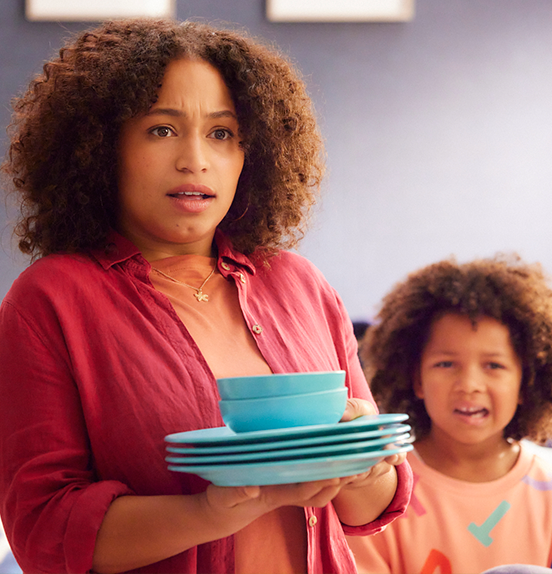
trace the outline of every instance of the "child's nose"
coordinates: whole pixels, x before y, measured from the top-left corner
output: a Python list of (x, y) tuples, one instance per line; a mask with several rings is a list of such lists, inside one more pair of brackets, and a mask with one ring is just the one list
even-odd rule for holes
[(470, 365), (460, 370), (458, 374), (456, 384), (457, 388), (464, 392), (469, 393), (481, 390), (484, 384), (481, 370), (476, 366), (472, 366)]

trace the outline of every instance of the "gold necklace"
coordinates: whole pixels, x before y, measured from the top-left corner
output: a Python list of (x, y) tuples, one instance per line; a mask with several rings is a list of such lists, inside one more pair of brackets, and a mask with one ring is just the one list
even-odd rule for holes
[(209, 280), (213, 275), (215, 271), (215, 266), (207, 277), (203, 282), (199, 288), (190, 285), (174, 278), (160, 270), (154, 267), (151, 267), (154, 271), (176, 283), (183, 285), (196, 291), (194, 294), (198, 302), (208, 302), (209, 298), (208, 294), (203, 293), (202, 289)]

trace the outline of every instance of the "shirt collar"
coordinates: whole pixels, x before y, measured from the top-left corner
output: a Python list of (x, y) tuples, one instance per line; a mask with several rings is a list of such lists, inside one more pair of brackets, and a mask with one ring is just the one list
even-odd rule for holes
[(215, 235), (215, 242), (217, 246), (219, 257), (219, 265), (223, 259), (232, 262), (241, 267), (253, 275), (256, 273), (256, 268), (250, 258), (235, 249), (232, 244), (230, 239), (221, 231), (218, 228)]
[(100, 264), (106, 270), (117, 264), (137, 256), (141, 261), (145, 261), (137, 247), (130, 241), (112, 229), (107, 236), (105, 247), (101, 249), (96, 249), (91, 252), (92, 255)]
[[(135, 258), (147, 264), (137, 247), (130, 241), (114, 230), (111, 230), (108, 235), (104, 249), (97, 249), (92, 251), (92, 255), (100, 264), (106, 270), (117, 264), (121, 263), (132, 258)], [(217, 246), (219, 263), (224, 259), (229, 261), (243, 268), (250, 273), (254, 275), (256, 271), (255, 266), (251, 260), (245, 255), (234, 249), (230, 239), (221, 231), (217, 229), (215, 236), (215, 242)]]

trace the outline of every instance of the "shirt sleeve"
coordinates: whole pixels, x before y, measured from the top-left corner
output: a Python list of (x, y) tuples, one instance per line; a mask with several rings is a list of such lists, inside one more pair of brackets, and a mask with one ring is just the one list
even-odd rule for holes
[[(410, 464), (406, 461), (396, 467), (398, 483), (394, 498), (385, 511), (374, 521), (366, 525), (352, 527), (354, 526), (342, 525), (346, 535), (370, 535), (382, 531), (386, 525), (392, 522), (406, 511), (411, 495), (413, 487), (413, 476)], [(336, 294), (338, 307), (341, 313), (344, 337), (346, 342), (348, 366), (347, 370), (352, 396), (368, 400), (376, 406), (358, 358), (358, 347), (351, 322), (338, 295)]]
[(45, 325), (44, 314), (24, 317), (5, 299), (0, 310), (0, 449), (0, 507), (7, 536), (15, 556), (23, 571), (39, 573), (86, 572), (91, 569), (96, 536), (108, 507), (116, 497), (133, 493), (126, 485), (116, 481), (98, 481), (94, 475), (91, 452), (77, 384), (72, 374), (70, 357), (63, 340), (61, 327), (51, 320)]
[(405, 512), (411, 497), (413, 482), (413, 476), (410, 464), (406, 461), (396, 467), (398, 483), (394, 498), (384, 512), (375, 520), (368, 524), (354, 527), (343, 524), (343, 529), (345, 534), (351, 536), (365, 536), (375, 534), (382, 531), (387, 525), (399, 517)]
[(336, 314), (338, 318), (334, 324), (332, 318), (328, 318), (333, 324), (331, 325), (334, 332), (334, 337), (340, 337), (342, 341), (335, 341), (336, 347), (344, 349), (339, 354), (344, 353), (346, 364), (343, 366), (347, 373), (347, 384), (351, 390), (351, 396), (361, 398), (369, 401), (377, 408), (362, 369), (358, 355), (358, 344), (354, 333), (353, 326), (345, 307), (340, 297), (335, 290), (332, 289), (335, 298)]

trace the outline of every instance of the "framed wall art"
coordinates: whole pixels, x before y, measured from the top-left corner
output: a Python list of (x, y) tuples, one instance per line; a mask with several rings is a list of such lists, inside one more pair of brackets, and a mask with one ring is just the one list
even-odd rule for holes
[(414, 0), (267, 0), (267, 19), (274, 22), (398, 22), (411, 20), (414, 15)]
[(120, 18), (146, 16), (155, 17), (173, 17), (175, 13), (175, 0), (26, 0), (26, 18), (31, 21), (99, 21), (112, 18)]

